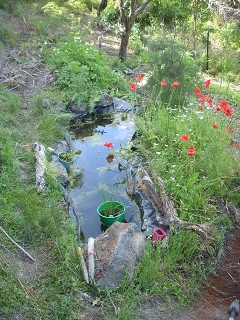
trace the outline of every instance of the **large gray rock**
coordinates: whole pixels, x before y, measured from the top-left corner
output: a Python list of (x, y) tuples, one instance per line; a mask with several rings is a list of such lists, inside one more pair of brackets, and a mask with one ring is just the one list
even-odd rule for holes
[(116, 222), (111, 226), (102, 234), (95, 239), (95, 250), (98, 258), (95, 262), (95, 280), (99, 286), (110, 289), (116, 288), (123, 279), (126, 269), (131, 279), (133, 277), (137, 261), (139, 261), (145, 249), (145, 237), (135, 223), (124, 223)]
[(100, 101), (97, 101), (95, 104), (96, 107), (106, 107), (111, 106), (113, 102), (113, 98), (108, 94), (102, 94), (101, 97)]

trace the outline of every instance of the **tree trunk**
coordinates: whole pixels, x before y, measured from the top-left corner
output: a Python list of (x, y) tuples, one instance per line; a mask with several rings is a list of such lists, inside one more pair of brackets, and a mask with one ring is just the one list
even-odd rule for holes
[(151, 0), (148, 0), (142, 5), (137, 9), (137, 0), (130, 0), (130, 6), (128, 15), (126, 12), (126, 7), (129, 1), (127, 0), (124, 4), (124, 0), (119, 0), (119, 12), (120, 10), (119, 19), (119, 27), (122, 33), (121, 40), (121, 42), (119, 52), (119, 56), (122, 61), (126, 60), (127, 50), (130, 34), (135, 21), (135, 18), (148, 8), (148, 6)]
[(130, 30), (126, 32), (122, 35), (121, 40), (121, 42), (119, 52), (119, 56), (121, 60), (121, 61), (125, 61), (126, 60), (128, 44), (130, 35)]
[(102, 0), (99, 7), (97, 15), (99, 16), (102, 11), (107, 7), (107, 0)]

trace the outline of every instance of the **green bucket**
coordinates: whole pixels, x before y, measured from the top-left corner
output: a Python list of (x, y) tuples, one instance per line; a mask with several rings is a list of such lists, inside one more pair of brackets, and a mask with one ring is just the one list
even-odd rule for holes
[(58, 154), (58, 161), (65, 167), (67, 171), (69, 170), (70, 166), (74, 161), (73, 160), (69, 162), (63, 161)]
[[(115, 221), (121, 222), (125, 219), (124, 218), (126, 208), (124, 204), (118, 201), (107, 201), (103, 203), (97, 208), (97, 212), (100, 218), (101, 223), (108, 226), (112, 225)], [(109, 215), (109, 216), (104, 215), (104, 212), (106, 212), (106, 210)]]

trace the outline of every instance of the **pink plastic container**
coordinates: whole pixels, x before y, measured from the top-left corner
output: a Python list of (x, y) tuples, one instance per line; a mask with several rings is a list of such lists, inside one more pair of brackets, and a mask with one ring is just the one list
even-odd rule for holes
[(152, 237), (152, 242), (155, 246), (157, 242), (158, 241), (162, 239), (166, 236), (166, 232), (160, 228), (158, 228), (154, 230)]

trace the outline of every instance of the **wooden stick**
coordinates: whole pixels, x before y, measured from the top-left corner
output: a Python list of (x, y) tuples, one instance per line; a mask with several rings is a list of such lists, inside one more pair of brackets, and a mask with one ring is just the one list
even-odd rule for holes
[(88, 241), (88, 257), (89, 267), (88, 265), (89, 269), (89, 279), (91, 284), (93, 283), (94, 277), (94, 238), (89, 238)]
[(27, 23), (24, 17), (22, 17), (25, 25), (27, 29), (29, 35), (30, 35), (30, 31), (28, 27)]
[(0, 226), (0, 230), (8, 239), (22, 251), (31, 261), (35, 262), (35, 259), (29, 254), (19, 245), (8, 235), (4, 229)]
[(89, 278), (87, 269), (85, 261), (83, 257), (82, 251), (80, 247), (78, 247), (78, 254), (80, 258), (82, 270), (83, 275), (84, 279), (85, 280), (88, 285), (89, 283)]
[(13, 14), (13, 6), (12, 1), (10, 1), (9, 6), (9, 12), (12, 17)]
[(236, 283), (238, 283), (227, 271), (226, 272), (232, 280)]

